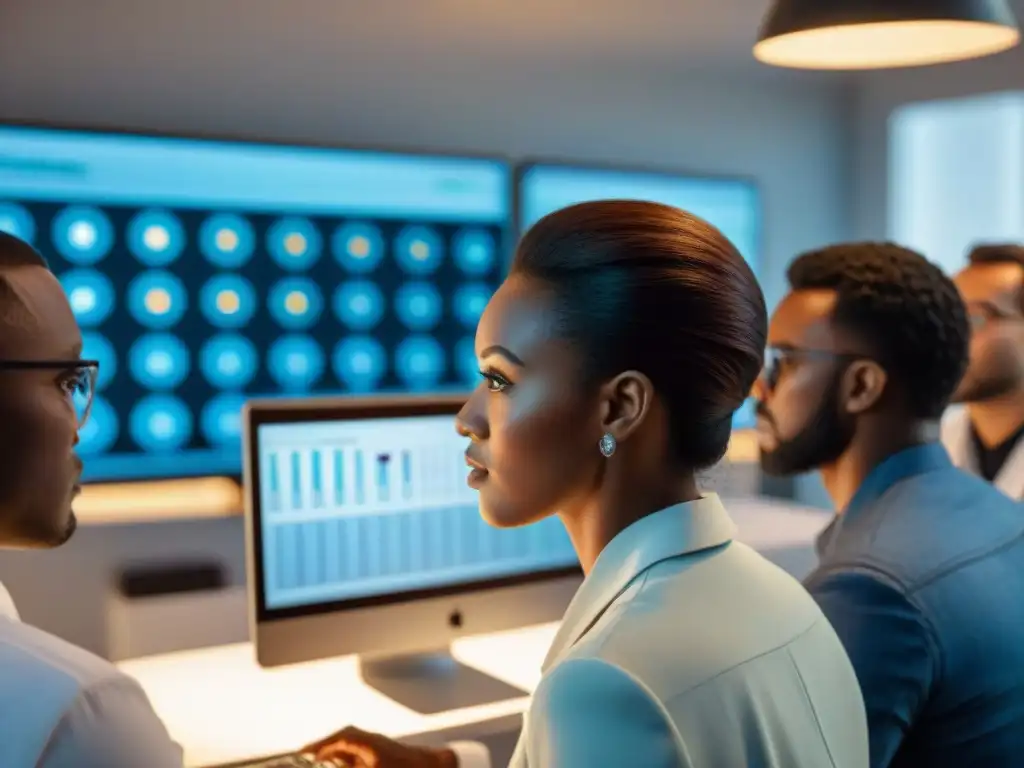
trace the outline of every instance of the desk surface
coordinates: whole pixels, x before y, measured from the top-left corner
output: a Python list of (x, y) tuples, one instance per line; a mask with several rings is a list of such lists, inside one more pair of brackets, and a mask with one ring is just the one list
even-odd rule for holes
[[(256, 758), (292, 750), (349, 724), (395, 737), (456, 727), (522, 713), (528, 702), (527, 697), (472, 708), (426, 716), (411, 711), (366, 686), (359, 677), (355, 657), (351, 656), (272, 669), (259, 668), (252, 644), (240, 644), (136, 659), (119, 664), (120, 669), (139, 680), (171, 734), (185, 749), (186, 766), (202, 766)], [(558, 625), (549, 624), (460, 640), (453, 647), (453, 654), (462, 662), (527, 691), (533, 691), (540, 679), (540, 668)], [(738, 539), (763, 552), (792, 547), (811, 547), (813, 539), (831, 516), (826, 512), (761, 498), (724, 500), (739, 530)]]
[[(355, 657), (345, 657), (272, 669), (258, 667), (253, 646), (247, 643), (150, 657), (121, 663), (118, 667), (139, 681), (174, 739), (185, 748), (185, 766), (202, 766), (250, 759), (286, 752), (350, 724), (394, 737), (466, 725), (524, 712), (528, 701), (527, 697), (428, 716), (411, 711), (366, 686), (359, 677)], [(461, 640), (453, 645), (453, 655), (461, 661), (529, 692), (539, 683), (541, 665), (558, 625), (551, 624)]]

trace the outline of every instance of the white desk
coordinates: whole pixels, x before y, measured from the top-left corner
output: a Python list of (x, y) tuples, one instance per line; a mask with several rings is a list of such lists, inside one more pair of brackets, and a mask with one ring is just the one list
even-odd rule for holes
[[(267, 670), (258, 667), (252, 644), (241, 644), (148, 657), (121, 663), (119, 668), (139, 680), (173, 737), (184, 747), (186, 767), (201, 766), (250, 759), (290, 751), (349, 724), (395, 737), (473, 724), (524, 712), (528, 699), (523, 698), (428, 716), (419, 715), (367, 687), (359, 678), (354, 656)], [(457, 641), (452, 652), (462, 662), (529, 692), (539, 683), (541, 665), (558, 625), (552, 624)], [(770, 559), (774, 551), (812, 548), (813, 538), (829, 521), (829, 513), (764, 499), (728, 499), (724, 501), (739, 529), (738, 539), (765, 553)]]
[[(394, 737), (466, 725), (524, 712), (528, 699), (523, 698), (428, 716), (417, 714), (367, 687), (359, 678), (354, 656), (271, 669), (259, 668), (252, 645), (247, 643), (150, 657), (120, 663), (119, 668), (139, 681), (171, 734), (185, 749), (185, 764), (188, 768), (249, 759), (290, 751), (350, 724)], [(558, 625), (552, 624), (458, 641), (452, 648), (456, 659), (530, 692), (540, 680), (540, 668)]]

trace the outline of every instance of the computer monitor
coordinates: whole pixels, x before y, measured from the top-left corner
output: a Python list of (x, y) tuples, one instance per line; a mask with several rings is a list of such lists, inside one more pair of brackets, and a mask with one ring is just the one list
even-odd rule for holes
[(312, 147), (18, 126), (0, 126), (0, 228), (36, 245), (64, 286), (83, 332), (85, 357), (101, 361), (98, 393), (79, 445), (87, 481), (118, 481), (219, 474), (239, 476), (241, 403), (252, 397), (467, 389), (477, 375), (472, 340), (479, 314), (504, 274), (512, 211), (512, 170), (504, 159)]
[[(517, 205), (519, 230), (524, 231), (545, 215), (564, 207), (583, 202), (608, 199), (624, 199), (657, 202), (686, 210), (713, 224), (730, 240), (757, 274), (760, 268), (761, 240), (761, 206), (758, 185), (750, 179), (688, 175), (666, 172), (619, 168), (609, 168), (545, 162), (525, 163), (517, 169)], [(756, 422), (753, 404), (749, 399), (736, 413), (733, 423), (735, 429), (752, 428)]]
[(527, 694), (456, 662), (448, 651), (456, 638), (556, 620), (562, 616), (581, 579), (577, 558), (561, 522), (554, 517), (524, 528), (499, 531), (480, 518), (476, 493), (466, 485), (465, 440), (456, 433), (453, 419), (465, 401), (466, 394), (422, 397), (354, 398), (252, 401), (244, 409), (244, 473), (252, 634), (259, 664), (272, 666), (357, 653), (364, 681), (413, 710), (429, 714)]

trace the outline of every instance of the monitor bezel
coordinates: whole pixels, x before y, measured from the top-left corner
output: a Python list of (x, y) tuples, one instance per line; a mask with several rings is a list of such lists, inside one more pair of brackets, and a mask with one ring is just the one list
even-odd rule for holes
[[(49, 131), (104, 136), (207, 143), (215, 145), (262, 146), (284, 149), (306, 149), (345, 153), (372, 154), (413, 158), (459, 159), (491, 162), (504, 166), (506, 177), (506, 196), (508, 215), (502, 226), (502, 247), (504, 256), (500, 278), (504, 280), (518, 236), (516, 204), (517, 196), (515, 162), (509, 155), (501, 153), (467, 152), (426, 147), (380, 146), (366, 144), (317, 142), (311, 140), (280, 138), (269, 138), (260, 135), (211, 133), (199, 131), (170, 131), (121, 125), (87, 124), (7, 118), (0, 120), (0, 128)], [(88, 484), (139, 483), (168, 480), (185, 480), (215, 476), (230, 478), (242, 484), (244, 473), (240, 464), (237, 469), (215, 473), (191, 472), (171, 474), (151, 474), (142, 472), (125, 475), (112, 474), (89, 478)], [(321, 392), (311, 395), (315, 397), (333, 396)], [(337, 392), (336, 396), (354, 397), (345, 392)], [(139, 450), (134, 456), (145, 457), (147, 453)]]
[(243, 489), (246, 529), (246, 550), (251, 594), (250, 603), (255, 609), (256, 624), (409, 603), (580, 576), (582, 572), (579, 564), (496, 578), (475, 580), (435, 587), (273, 609), (267, 607), (262, 552), (263, 532), (258, 453), (260, 426), (272, 424), (320, 422), (343, 420), (405, 418), (423, 416), (451, 416), (453, 420), (468, 398), (465, 394), (456, 394), (362, 397), (249, 400), (243, 410)]
[[(756, 197), (756, 230), (754, 239), (757, 251), (752, 257), (751, 267), (759, 280), (766, 249), (764, 197), (762, 183), (757, 177), (750, 175), (703, 172), (691, 169), (672, 168), (663, 166), (569, 159), (558, 157), (531, 156), (516, 163), (513, 170), (514, 194), (512, 207), (514, 240), (516, 244), (529, 228), (524, 225), (522, 215), (524, 208), (523, 182), (526, 174), (537, 167), (588, 172), (610, 173), (657, 177), (679, 181), (701, 181), (728, 182), (742, 184), (752, 189)], [(510, 251), (514, 259), (515, 245)]]

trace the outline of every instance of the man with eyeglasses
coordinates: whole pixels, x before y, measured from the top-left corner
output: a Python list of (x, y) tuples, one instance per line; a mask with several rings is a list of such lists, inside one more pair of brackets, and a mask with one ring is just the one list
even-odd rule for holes
[[(75, 453), (79, 432), (88, 417), (98, 369), (96, 361), (81, 359), (82, 337), (63, 289), (40, 255), (22, 241), (0, 231), (0, 548), (48, 548), (62, 545), (75, 532), (74, 502), (83, 465)], [(0, 767), (14, 768), (182, 768), (182, 751), (169, 737), (138, 684), (108, 662), (20, 621), (8, 594), (0, 586)], [(67, 590), (72, 596), (76, 585), (68, 583)]]
[(818, 469), (838, 513), (816, 542), (820, 564), (804, 583), (837, 630), (853, 664), (866, 701), (872, 768), (920, 766), (1008, 768), (1021, 765), (1024, 746), (1024, 520), (1018, 504), (981, 479), (956, 468), (938, 439), (940, 417), (967, 367), (969, 334), (967, 311), (952, 280), (918, 254), (887, 242), (837, 245), (800, 256), (788, 269), (790, 288), (770, 321), (767, 366), (755, 389), (762, 468), (770, 474), (787, 475)]
[(974, 248), (968, 257), (969, 265), (953, 278), (967, 306), (972, 328), (969, 368), (952, 400), (965, 406), (951, 410), (943, 422), (943, 441), (956, 465), (981, 476), (1014, 499), (1024, 499), (1024, 247), (1016, 245), (984, 245)]

